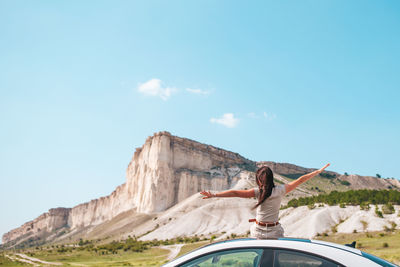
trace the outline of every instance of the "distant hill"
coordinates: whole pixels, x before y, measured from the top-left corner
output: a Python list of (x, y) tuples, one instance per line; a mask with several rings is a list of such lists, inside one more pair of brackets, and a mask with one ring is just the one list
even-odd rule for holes
[[(249, 227), (248, 219), (254, 216), (254, 212), (248, 208), (254, 205), (253, 199), (224, 199), (202, 200), (198, 192), (202, 190), (211, 190), (218, 191), (233, 188), (248, 188), (255, 187), (255, 170), (262, 165), (270, 166), (274, 172), (276, 183), (287, 183), (315, 169), (302, 167), (287, 163), (278, 163), (270, 161), (254, 162), (235, 153), (188, 139), (174, 136), (167, 132), (159, 132), (148, 138), (142, 147), (136, 149), (126, 172), (126, 183), (119, 186), (109, 195), (71, 208), (60, 208), (52, 209), (33, 220), (3, 235), (2, 239), (4, 247), (30, 246), (56, 242), (71, 242), (80, 238), (91, 239), (100, 238), (117, 239), (135, 235), (144, 239), (156, 238), (160, 239), (178, 235), (209, 235), (223, 232), (230, 233), (247, 231)], [(283, 204), (294, 198), (352, 189), (400, 189), (400, 182), (395, 179), (381, 179), (369, 176), (343, 175), (335, 172), (327, 171), (307, 182), (286, 197)], [(190, 219), (196, 217), (196, 222)]]

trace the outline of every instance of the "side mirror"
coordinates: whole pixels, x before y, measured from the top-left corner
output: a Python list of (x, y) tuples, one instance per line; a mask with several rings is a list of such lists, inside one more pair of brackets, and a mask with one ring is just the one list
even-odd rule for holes
[(354, 241), (350, 244), (346, 244), (344, 245), (350, 247), (355, 248), (356, 246), (356, 241)]

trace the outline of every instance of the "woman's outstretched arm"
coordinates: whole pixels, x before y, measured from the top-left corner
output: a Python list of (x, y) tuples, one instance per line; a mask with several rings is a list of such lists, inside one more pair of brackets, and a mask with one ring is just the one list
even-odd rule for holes
[(330, 166), (330, 164), (329, 163), (320, 169), (304, 175), (295, 180), (290, 183), (285, 185), (286, 189), (286, 193), (288, 193), (296, 188), (296, 187), (312, 178), (317, 175), (323, 172), (326, 168)]
[(216, 193), (212, 193), (209, 191), (201, 191), (200, 194), (204, 195), (203, 199), (211, 198), (216, 197), (231, 197), (250, 198), (255, 197), (255, 194), (254, 189), (250, 189), (246, 190), (232, 190), (224, 191)]

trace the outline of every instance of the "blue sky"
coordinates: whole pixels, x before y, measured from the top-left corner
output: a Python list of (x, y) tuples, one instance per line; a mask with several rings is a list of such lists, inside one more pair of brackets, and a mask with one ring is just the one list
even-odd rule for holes
[(0, 201), (1, 205), (0, 234), (18, 226), (53, 207), (69, 207), (108, 194), (125, 181), (125, 170), (136, 148), (143, 144), (147, 136), (161, 130), (240, 153), (249, 159), (288, 162), (308, 167), (318, 167), (329, 161), (333, 171), (399, 178), (400, 94), (400, 2), (396, 1), (0, 1)]

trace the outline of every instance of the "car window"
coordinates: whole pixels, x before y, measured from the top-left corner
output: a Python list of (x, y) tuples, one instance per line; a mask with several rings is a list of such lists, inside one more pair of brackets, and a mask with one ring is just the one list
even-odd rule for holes
[(224, 267), (231, 266), (254, 267), (258, 267), (262, 255), (263, 249), (236, 249), (232, 250), (226, 250), (212, 253), (190, 261), (180, 266), (183, 267)]
[(294, 251), (284, 250), (275, 250), (274, 267), (309, 267), (335, 267), (342, 266), (335, 263), (319, 257), (312, 255), (304, 253)]

